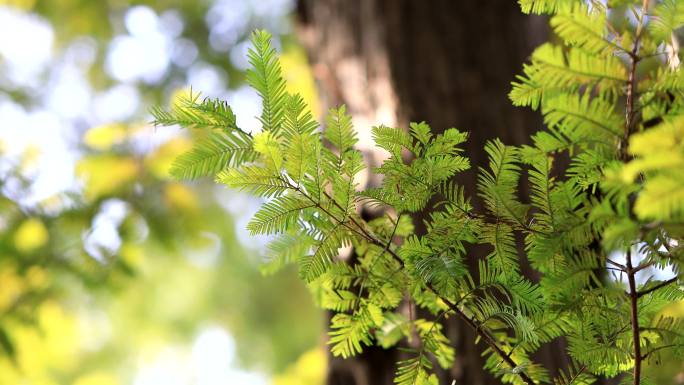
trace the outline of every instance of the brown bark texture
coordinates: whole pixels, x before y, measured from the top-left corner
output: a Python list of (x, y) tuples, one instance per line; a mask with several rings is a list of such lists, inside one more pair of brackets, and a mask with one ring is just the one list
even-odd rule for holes
[[(376, 166), (381, 160), (370, 145), (370, 127), (381, 124), (406, 127), (409, 121), (427, 121), (436, 133), (452, 126), (470, 132), (466, 151), (474, 170), (459, 179), (471, 197), (476, 197), (476, 170), (488, 162), (483, 147), (487, 140), (497, 137), (508, 144), (528, 143), (530, 134), (542, 127), (538, 113), (513, 107), (507, 97), (512, 81), (535, 46), (547, 39), (546, 19), (521, 14), (516, 1), (510, 0), (299, 0), (297, 7), (297, 33), (308, 53), (318, 84), (324, 109), (346, 103), (369, 161)], [(395, 350), (369, 348), (354, 359), (343, 360), (331, 357), (327, 384), (332, 385), (391, 385), (396, 361), (402, 356)], [(440, 383), (447, 384), (489, 385), (501, 383), (483, 371), (482, 347), (475, 344), (474, 333), (456, 320), (449, 320), (446, 330), (456, 349), (457, 361), (452, 370), (440, 372)], [(553, 371), (567, 364), (562, 342), (544, 348), (535, 358)], [(468, 251), (471, 266), (490, 251), (485, 248), (475, 247)]]

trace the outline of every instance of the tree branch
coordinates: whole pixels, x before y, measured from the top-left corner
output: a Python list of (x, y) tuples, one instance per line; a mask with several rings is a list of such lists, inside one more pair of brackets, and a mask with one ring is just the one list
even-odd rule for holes
[[(490, 334), (482, 328), (480, 323), (467, 315), (455, 304), (448, 299), (438, 294), (431, 284), (426, 283), (426, 287), (445, 303), (456, 315), (475, 331), (482, 340), (505, 362), (512, 368), (515, 368), (519, 366), (509, 355), (505, 353)], [(527, 374), (521, 371), (516, 374), (527, 384), (530, 385), (535, 385), (535, 383)], [(388, 249), (388, 253), (403, 266), (404, 262), (396, 253), (395, 251)], [(385, 245), (382, 242), (374, 238), (372, 242), (373, 243), (381, 247)]]
[(637, 293), (637, 298), (641, 298), (643, 296), (655, 291), (672, 283), (677, 281), (679, 277), (673, 277), (673, 278), (663, 281), (656, 285), (646, 290)]
[[(631, 65), (626, 93), (625, 126), (623, 137), (620, 142), (618, 149), (621, 161), (625, 162), (630, 159), (627, 149), (629, 139), (635, 127), (636, 123), (634, 106), (637, 83), (636, 71), (639, 60), (638, 56), (644, 22), (644, 18), (649, 5), (650, 0), (643, 0), (641, 13), (636, 30), (634, 43), (630, 55)], [(634, 356), (633, 385), (640, 385), (641, 381), (641, 367), (643, 358), (641, 354), (639, 321), (638, 316), (638, 302), (639, 296), (636, 288), (635, 271), (632, 264), (632, 260), (631, 249), (628, 249), (626, 255), (626, 272), (628, 277), (630, 304), (631, 321), (634, 350)]]
[[(482, 340), (504, 361), (513, 369), (519, 366), (509, 355), (505, 353), (490, 334), (485, 330), (481, 328), (481, 324), (476, 320), (467, 315), (453, 302), (437, 293), (430, 283), (426, 283), (426, 287), (445, 303), (453, 312), (475, 331)], [(404, 266), (404, 262), (395, 251), (388, 247), (391, 238), (388, 243), (383, 242), (372, 235), (359, 223), (352, 218), (350, 219), (363, 234), (368, 241), (373, 244), (382, 248), (387, 252), (402, 266)], [(524, 372), (520, 370), (517, 374), (527, 385), (535, 385), (534, 381)], [(339, 208), (341, 208), (337, 202), (325, 192), (324, 193), (331, 201), (335, 205)]]
[(641, 369), (642, 358), (640, 343), (640, 332), (638, 316), (638, 294), (636, 289), (635, 274), (632, 265), (631, 250), (628, 250), (626, 256), (626, 263), (628, 279), (629, 289), (632, 333), (633, 337), (634, 353), (634, 370), (633, 374), (634, 380), (634, 385), (640, 385)]

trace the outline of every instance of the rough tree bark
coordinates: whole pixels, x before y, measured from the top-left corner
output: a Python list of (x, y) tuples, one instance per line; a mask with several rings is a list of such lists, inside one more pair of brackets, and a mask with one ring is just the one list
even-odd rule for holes
[[(346, 103), (368, 153), (368, 161), (377, 164), (379, 155), (370, 151), (370, 126), (380, 124), (405, 127), (409, 121), (427, 121), (437, 132), (453, 126), (470, 132), (467, 151), (475, 170), (487, 161), (482, 147), (488, 139), (498, 137), (508, 144), (526, 143), (530, 134), (542, 127), (538, 114), (513, 107), (507, 97), (511, 82), (534, 47), (547, 38), (546, 20), (540, 18), (523, 15), (514, 0), (484, 0), (470, 1), (434, 0), (299, 0), (297, 9), (299, 37), (306, 48), (317, 79), (324, 108)], [(371, 348), (355, 359), (343, 361), (331, 358), (327, 384), (332, 385), (390, 385), (398, 352)], [(464, 325), (452, 320), (447, 331), (457, 351), (457, 363), (451, 371), (440, 374), (441, 383), (450, 384), (455, 379), (457, 384), (486, 385), (500, 383), (482, 371), (481, 346), (475, 346), (473, 333)], [(553, 370), (566, 365), (562, 346), (550, 346), (536, 358)], [(476, 173), (472, 172), (460, 178), (471, 197), (475, 197)], [(486, 249), (474, 248), (469, 256), (472, 262), (488, 253)]]

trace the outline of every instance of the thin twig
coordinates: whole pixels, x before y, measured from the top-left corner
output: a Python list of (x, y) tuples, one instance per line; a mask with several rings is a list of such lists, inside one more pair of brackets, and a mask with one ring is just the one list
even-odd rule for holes
[(649, 267), (653, 266), (656, 263), (653, 261), (645, 263), (644, 263), (640, 265), (633, 269), (633, 272), (636, 273), (640, 271)]
[(584, 364), (581, 369), (578, 371), (577, 372), (566, 385), (570, 385), (576, 381), (584, 372), (587, 368), (586, 364), (585, 366)]
[(637, 298), (641, 298), (641, 297), (646, 295), (659, 289), (677, 281), (679, 277), (673, 277), (673, 278), (663, 281), (656, 285), (650, 288), (637, 293)]
[(677, 347), (681, 345), (675, 344), (668, 344), (670, 345), (665, 345), (655, 348), (650, 351), (646, 352), (642, 357), (643, 361), (644, 360), (650, 355), (660, 350), (667, 349), (665, 348)]
[(626, 266), (622, 264), (615, 262), (609, 259), (606, 259), (607, 263), (611, 264), (619, 268), (619, 270), (624, 271), (626, 270)]

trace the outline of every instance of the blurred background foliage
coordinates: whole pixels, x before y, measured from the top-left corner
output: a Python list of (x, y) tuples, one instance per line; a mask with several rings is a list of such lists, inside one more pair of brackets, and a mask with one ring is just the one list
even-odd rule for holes
[(286, 75), (314, 108), (318, 110), (314, 84), (304, 53), (292, 37), (289, 15), (293, 5), (290, 0), (140, 1), (112, 0), (0, 0), (0, 384), (150, 385), (155, 384), (269, 384), (286, 385), (323, 383), (325, 356), (321, 343), (323, 315), (312, 306), (309, 294), (292, 271), (267, 277), (258, 273), (263, 240), (249, 238), (242, 228), (259, 203), (206, 182), (182, 184), (169, 179), (168, 169), (175, 156), (188, 148), (196, 133), (150, 127), (147, 111), (150, 105), (170, 103), (191, 85), (195, 91), (229, 100), (247, 130), (256, 129), (257, 96), (244, 85), (246, 38), (253, 28), (266, 28), (276, 33)]

